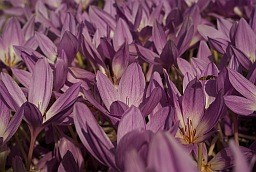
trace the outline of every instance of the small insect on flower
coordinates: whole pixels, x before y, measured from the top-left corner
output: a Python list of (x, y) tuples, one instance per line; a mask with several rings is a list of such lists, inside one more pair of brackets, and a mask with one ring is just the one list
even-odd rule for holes
[(199, 78), (199, 80), (212, 80), (216, 78), (216, 76), (210, 75), (206, 76), (204, 76)]

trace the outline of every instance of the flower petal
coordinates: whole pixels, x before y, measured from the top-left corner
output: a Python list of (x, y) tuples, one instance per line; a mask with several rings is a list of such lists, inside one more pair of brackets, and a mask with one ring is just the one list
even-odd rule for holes
[(51, 97), (53, 85), (53, 75), (52, 70), (49, 64), (46, 59), (40, 59), (36, 64), (33, 71), (31, 80), (29, 88), (28, 99), (28, 101), (32, 103), (37, 106), (41, 113), (43, 114), (45, 113), (49, 103)]
[(127, 109), (120, 121), (119, 124), (117, 134), (117, 143), (119, 142), (124, 135), (133, 130), (137, 129), (141, 130), (145, 130), (146, 126), (145, 120), (144, 119), (139, 109), (134, 106), (132, 106), (128, 109)]

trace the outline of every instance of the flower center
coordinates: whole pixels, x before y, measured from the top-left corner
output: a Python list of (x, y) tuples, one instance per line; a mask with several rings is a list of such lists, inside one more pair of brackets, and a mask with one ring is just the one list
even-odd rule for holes
[(183, 137), (184, 141), (188, 144), (194, 143), (195, 139), (196, 131), (196, 129), (194, 129), (192, 123), (192, 119), (191, 121), (188, 117), (185, 127), (181, 128), (180, 127), (180, 131)]

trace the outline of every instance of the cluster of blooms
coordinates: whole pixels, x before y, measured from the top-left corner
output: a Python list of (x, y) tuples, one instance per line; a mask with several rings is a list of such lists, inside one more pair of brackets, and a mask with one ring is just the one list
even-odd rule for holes
[(256, 149), (256, 76), (256, 4), (254, 0), (96, 0), (8, 0), (0, 2), (1, 13), (0, 18), (0, 71), (0, 171), (12, 171), (17, 172), (34, 171), (116, 171), (139, 172), (149, 171), (156, 172), (197, 172), (226, 171), (247, 172), (255, 170)]

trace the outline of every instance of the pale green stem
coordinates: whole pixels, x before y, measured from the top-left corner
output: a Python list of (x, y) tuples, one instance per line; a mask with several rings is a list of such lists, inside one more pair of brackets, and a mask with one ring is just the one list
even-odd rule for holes
[(199, 170), (200, 172), (202, 167), (202, 163), (203, 149), (203, 143), (199, 143), (198, 148), (198, 157), (197, 166)]

